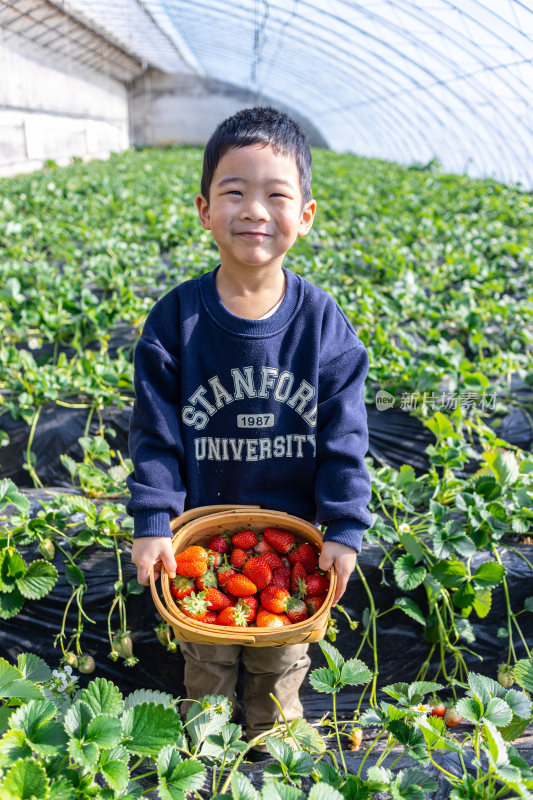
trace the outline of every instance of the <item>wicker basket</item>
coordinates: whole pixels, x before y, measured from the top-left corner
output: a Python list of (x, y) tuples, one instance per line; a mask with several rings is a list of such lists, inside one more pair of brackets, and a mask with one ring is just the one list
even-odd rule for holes
[[(162, 568), (161, 575), (161, 586), (165, 604), (160, 601), (152, 570), (150, 580), (153, 600), (160, 614), (171, 626), (178, 641), (194, 642), (205, 644), (235, 644), (251, 646), (285, 646), (293, 644), (314, 642), (324, 636), (337, 583), (336, 571), (331, 567), (329, 571), (330, 585), (324, 604), (316, 613), (304, 621), (281, 628), (242, 627), (210, 625), (193, 620), (181, 612), (175, 602), (170, 590), (168, 574)], [(174, 554), (193, 544), (207, 545), (210, 538), (217, 532), (236, 532), (245, 528), (250, 528), (258, 531), (268, 527), (278, 527), (288, 530), (320, 550), (322, 546), (322, 538), (318, 529), (307, 521), (283, 512), (262, 509), (257, 506), (205, 506), (186, 512), (171, 523), (171, 530), (176, 532), (172, 539)]]

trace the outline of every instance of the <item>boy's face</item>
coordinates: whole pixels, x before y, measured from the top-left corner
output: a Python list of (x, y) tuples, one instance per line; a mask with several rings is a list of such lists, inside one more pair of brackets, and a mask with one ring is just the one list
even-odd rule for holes
[(311, 200), (303, 206), (297, 165), (293, 157), (274, 153), (272, 147), (258, 144), (229, 150), (219, 161), (210, 186), (210, 203), (201, 195), (196, 196), (196, 206), (202, 226), (211, 231), (218, 246), (221, 264), (242, 269), (270, 266), (280, 268), (286, 253), (298, 237), (307, 234), (312, 224), (316, 207), (315, 201)]

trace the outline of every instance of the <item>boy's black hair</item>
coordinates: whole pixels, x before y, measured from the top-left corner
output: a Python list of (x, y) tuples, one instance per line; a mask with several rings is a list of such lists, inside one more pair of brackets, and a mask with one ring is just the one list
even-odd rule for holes
[(312, 199), (311, 177), (312, 169), (312, 158), (305, 135), (298, 125), (286, 114), (268, 106), (242, 109), (219, 124), (207, 143), (204, 153), (201, 193), (209, 203), (209, 188), (218, 163), (228, 150), (260, 143), (271, 146), (277, 154), (293, 156), (298, 168), (303, 205)]

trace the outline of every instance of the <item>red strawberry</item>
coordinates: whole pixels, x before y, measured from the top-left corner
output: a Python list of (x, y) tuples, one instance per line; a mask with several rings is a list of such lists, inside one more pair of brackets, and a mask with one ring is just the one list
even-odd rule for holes
[(285, 554), (291, 550), (295, 542), (295, 536), (286, 530), (273, 528), (265, 528), (263, 534), (264, 538), (278, 553)]
[(447, 727), (454, 727), (459, 724), (462, 718), (461, 716), (454, 707), (448, 707), (445, 711), (443, 719)]
[(292, 623), (300, 622), (308, 618), (309, 615), (307, 607), (302, 598), (290, 597), (287, 602), (285, 612)]
[(228, 535), (224, 534), (216, 534), (210, 538), (208, 545), (209, 548), (213, 550), (222, 554), (229, 552), (230, 546), (230, 539)]
[(246, 613), (244, 609), (233, 606), (229, 606), (221, 611), (216, 618), (216, 624), (237, 627), (247, 627)]
[(287, 590), (290, 591), (290, 581), (291, 571), (290, 567), (282, 566), (272, 571), (272, 579), (270, 585), (278, 586)]
[(236, 608), (242, 608), (245, 610), (247, 623), (250, 624), (255, 620), (258, 608), (259, 608), (259, 601), (256, 595), (250, 595), (243, 597), (239, 598), (236, 604)]
[(212, 569), (208, 569), (202, 576), (196, 578), (195, 582), (196, 588), (201, 591), (209, 588), (210, 587), (216, 587), (218, 584), (218, 580), (217, 576)]
[(179, 575), (170, 581), (170, 589), (173, 595), (176, 600), (181, 600), (192, 594), (195, 588), (195, 582), (193, 578)]
[(289, 554), (288, 559), (291, 564), (300, 563), (304, 566), (306, 572), (310, 574), (316, 571), (318, 559), (314, 549), (309, 543), (304, 542)]
[(299, 591), (299, 579), (305, 580), (307, 573), (304, 566), (298, 562), (292, 567), (290, 583), (290, 591), (294, 594)]
[(205, 617), (208, 610), (204, 592), (197, 594), (192, 594), (181, 601), (181, 611), (187, 616), (197, 620), (201, 620)]
[(215, 611), (207, 611), (206, 616), (201, 620), (199, 621), (210, 624), (215, 624), (219, 612)]
[(230, 563), (237, 569), (242, 569), (244, 565), (249, 559), (248, 554), (241, 548), (235, 548), (232, 552), (230, 558)]
[(326, 598), (326, 594), (322, 594), (316, 596), (306, 597), (305, 602), (310, 616), (314, 615), (321, 608), (324, 603)]
[(264, 589), (270, 582), (272, 578), (272, 570), (265, 559), (266, 554), (253, 557), (246, 562), (243, 567), (243, 574), (253, 581), (258, 590)]
[(244, 575), (238, 574), (230, 577), (226, 582), (226, 589), (232, 594), (238, 597), (245, 596), (258, 593), (257, 587), (253, 581)]
[(264, 553), (259, 554), (264, 561), (269, 565), (272, 571), (283, 566), (282, 562), (278, 554), (273, 551), (268, 551)]
[(438, 700), (430, 704), (431, 708), (430, 709), (430, 715), (434, 716), (443, 717), (447, 708), (441, 700)]
[(274, 614), (260, 607), (256, 617), (256, 627), (281, 627), (291, 624), (289, 618), (284, 614)]
[(222, 561), (222, 554), (219, 552), (211, 549), (207, 549), (208, 557), (208, 568), (216, 568), (221, 565)]
[(224, 563), (217, 571), (217, 575), (218, 581), (221, 586), (224, 586), (228, 578), (232, 575), (237, 574), (236, 569), (228, 563), (226, 554), (224, 557)]
[(220, 611), (233, 604), (231, 601), (223, 592), (216, 588), (211, 587), (207, 589), (205, 598), (207, 602), (208, 609), (214, 611)]
[(206, 550), (200, 546), (193, 545), (188, 547), (183, 551), (175, 556), (176, 564), (176, 574), (192, 577), (198, 577), (204, 574), (207, 568), (207, 563), (208, 555)]
[(302, 578), (298, 578), (298, 593), (303, 597), (310, 597), (320, 595), (327, 592), (329, 589), (330, 582), (328, 577), (317, 572)]
[(280, 614), (286, 611), (287, 602), (290, 598), (290, 594), (287, 590), (274, 586), (268, 586), (260, 592), (260, 601), (262, 606), (265, 610), (270, 611), (275, 614)]
[(254, 547), (257, 543), (258, 539), (256, 534), (252, 529), (247, 529), (233, 535), (231, 540), (233, 547), (243, 548), (241, 549), (247, 550)]

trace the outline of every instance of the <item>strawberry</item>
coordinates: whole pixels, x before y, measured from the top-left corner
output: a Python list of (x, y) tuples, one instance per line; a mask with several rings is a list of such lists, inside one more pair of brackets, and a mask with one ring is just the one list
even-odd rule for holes
[(273, 528), (265, 528), (263, 534), (264, 538), (274, 549), (277, 553), (286, 554), (291, 550), (295, 542), (295, 536), (286, 530)]
[(237, 574), (236, 569), (228, 563), (226, 554), (224, 556), (224, 563), (219, 567), (217, 571), (217, 575), (218, 581), (221, 586), (224, 586), (228, 578), (233, 575)]
[(289, 618), (284, 614), (275, 614), (268, 611), (261, 607), (260, 606), (256, 618), (256, 627), (281, 627), (291, 624)]
[(237, 547), (246, 550), (253, 548), (257, 543), (258, 541), (256, 533), (252, 529), (247, 529), (233, 535), (231, 540), (233, 547)]
[(498, 668), (497, 679), (501, 686), (507, 689), (511, 687), (514, 683), (513, 668), (503, 662)]
[(207, 611), (206, 616), (201, 620), (200, 621), (204, 623), (212, 624), (216, 624), (216, 620), (219, 612), (215, 611)]
[(291, 593), (295, 594), (299, 589), (299, 579), (305, 580), (307, 576), (307, 573), (304, 566), (298, 562), (292, 567), (290, 583), (290, 589)]
[(306, 605), (310, 616), (311, 616), (318, 612), (324, 603), (326, 598), (326, 593), (320, 595), (308, 597), (305, 600)]
[(280, 558), (278, 554), (273, 551), (268, 551), (264, 553), (258, 555), (269, 565), (272, 570), (282, 567), (283, 565)]
[(230, 563), (237, 569), (242, 569), (247, 560), (249, 560), (249, 557), (246, 552), (241, 548), (235, 548), (232, 552), (230, 558)]
[(230, 577), (226, 582), (227, 590), (232, 594), (238, 597), (245, 596), (258, 593), (257, 587), (251, 579), (244, 575), (238, 574)]
[(362, 742), (363, 737), (363, 733), (362, 728), (353, 728), (350, 736), (351, 742), (349, 745), (350, 750), (356, 751), (360, 749)]
[(270, 585), (279, 586), (290, 592), (290, 577), (291, 571), (290, 567), (281, 566), (281, 567), (272, 570), (272, 579)]
[(445, 723), (448, 727), (454, 727), (459, 724), (462, 718), (461, 716), (454, 707), (448, 707), (445, 711), (443, 719)]
[(208, 557), (207, 552), (203, 547), (194, 545), (187, 548), (183, 551), (175, 556), (176, 564), (176, 574), (192, 577), (198, 577), (204, 574), (207, 568), (207, 561)]
[(195, 582), (193, 578), (183, 576), (179, 575), (170, 581), (170, 589), (172, 594), (176, 600), (181, 600), (192, 594), (195, 588)]
[(320, 595), (327, 592), (329, 589), (330, 582), (328, 577), (320, 573), (316, 572), (303, 578), (298, 578), (298, 592), (303, 597), (310, 597)]
[(274, 552), (273, 548), (261, 535), (258, 539), (258, 543), (253, 548), (256, 554), (262, 554), (266, 552)]
[(205, 598), (207, 602), (208, 608), (210, 610), (218, 612), (233, 604), (231, 601), (223, 592), (216, 588), (212, 587), (207, 588)]
[(437, 700), (430, 704), (430, 715), (440, 717), (444, 717), (445, 712), (446, 708), (443, 702), (439, 700)]
[(245, 610), (247, 623), (250, 624), (255, 620), (258, 608), (259, 608), (259, 601), (256, 595), (250, 595), (243, 597), (239, 598), (236, 604), (236, 608), (242, 608)]
[(222, 561), (222, 554), (219, 552), (211, 549), (207, 549), (208, 557), (208, 568), (216, 568), (221, 565)]
[(258, 590), (264, 589), (270, 582), (272, 578), (272, 570), (265, 560), (266, 554), (253, 557), (246, 562), (243, 567), (243, 574), (253, 581)]
[(246, 613), (243, 608), (238, 608), (235, 606), (229, 606), (218, 614), (215, 623), (219, 625), (223, 625), (235, 627), (247, 627)]
[(195, 581), (196, 588), (201, 591), (210, 587), (216, 587), (218, 584), (218, 580), (217, 576), (212, 569), (208, 569), (202, 576), (196, 578)]
[(181, 602), (181, 611), (187, 616), (196, 620), (201, 620), (205, 617), (208, 610), (207, 603), (205, 598), (206, 592), (202, 592), (197, 594), (194, 593), (185, 598)]
[(208, 546), (212, 550), (218, 552), (222, 554), (228, 553), (230, 548), (230, 537), (225, 534), (216, 534), (210, 538)]
[(286, 611), (287, 602), (290, 598), (290, 593), (284, 589), (277, 587), (268, 586), (260, 592), (260, 601), (262, 606), (265, 610), (270, 611), (275, 614), (280, 614)]
[(307, 607), (304, 601), (299, 598), (290, 596), (286, 604), (285, 613), (293, 624), (308, 619), (309, 615)]
[(314, 549), (309, 543), (304, 542), (289, 554), (288, 559), (291, 565), (297, 563), (301, 563), (304, 567), (307, 573), (311, 574), (316, 570), (318, 563), (318, 559)]

